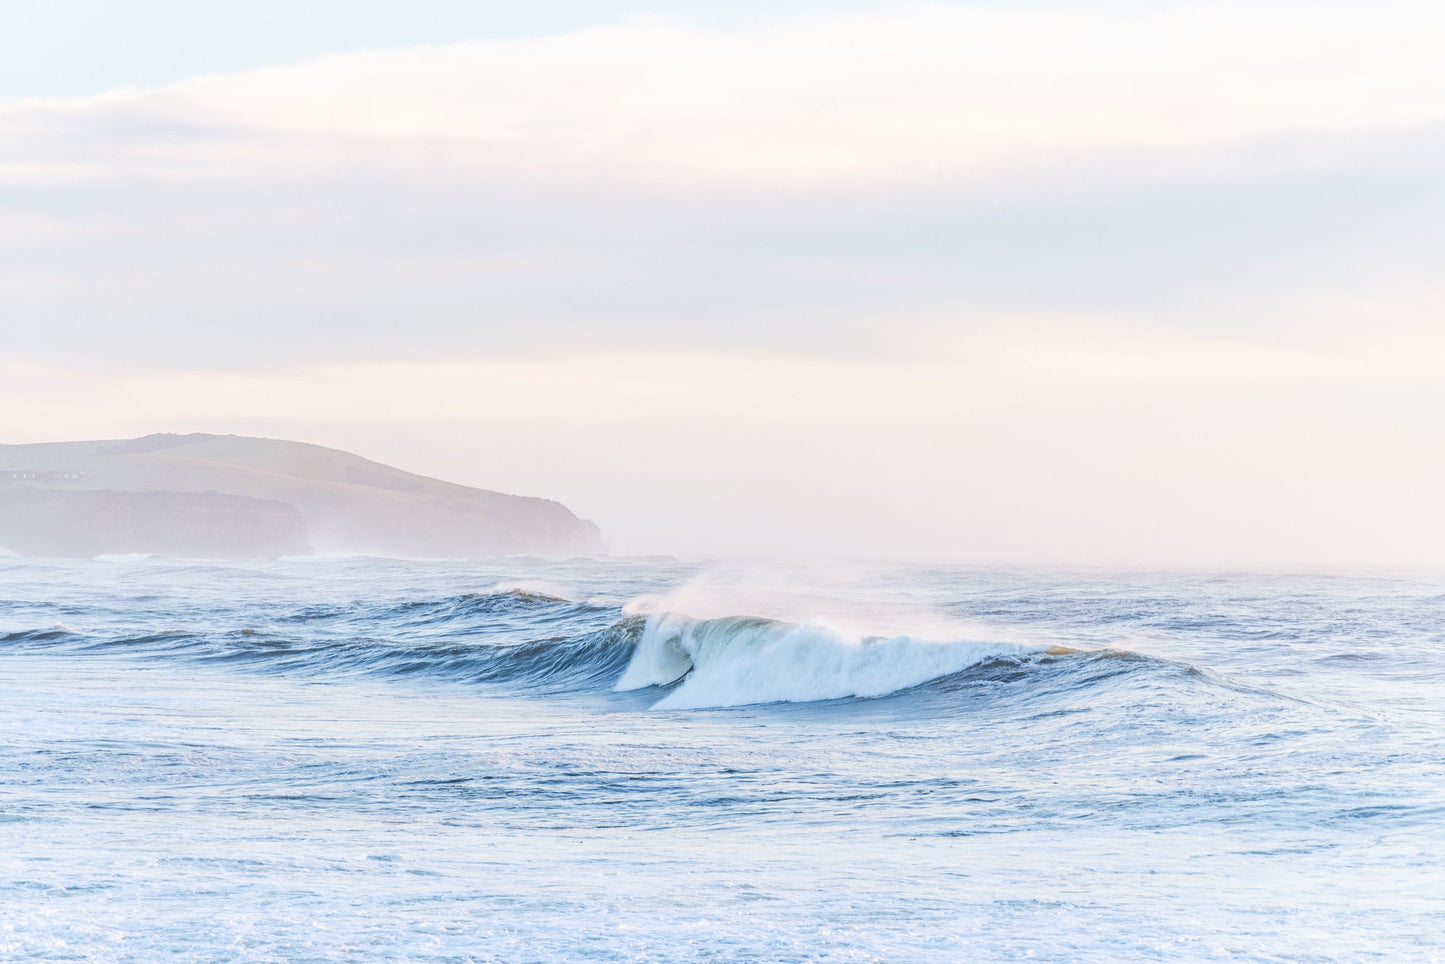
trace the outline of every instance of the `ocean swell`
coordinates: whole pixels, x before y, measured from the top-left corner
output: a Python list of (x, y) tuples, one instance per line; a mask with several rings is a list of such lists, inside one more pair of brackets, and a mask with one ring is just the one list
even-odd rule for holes
[(531, 587), (499, 586), (487, 592), (304, 605), (238, 625), (228, 614), (110, 627), (24, 629), (0, 634), (0, 647), (57, 650), (230, 665), (268, 674), (324, 679), (359, 675), (493, 685), (522, 693), (636, 692), (660, 710), (879, 698), (922, 689), (937, 695), (989, 690), (1003, 676), (1033, 678), (1034, 697), (1045, 694), (1060, 671), (1072, 680), (1064, 686), (1088, 685), (1091, 663), (1068, 659), (1056, 668), (1054, 657), (1066, 651), (1040, 643), (996, 640), (987, 628), (947, 621), (899, 620), (915, 632), (862, 632), (831, 621), (774, 619), (739, 615), (699, 618), (665, 609), (645, 615), (627, 607), (580, 603)]

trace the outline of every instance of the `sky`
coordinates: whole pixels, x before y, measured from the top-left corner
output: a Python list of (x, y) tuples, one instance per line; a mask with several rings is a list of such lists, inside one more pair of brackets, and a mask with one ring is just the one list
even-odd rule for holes
[(987, 564), (1302, 568), (1445, 567), (1445, 65), (1439, 4), (1398, 2), (737, 3), (551, 3), (12, 0), (0, 5), (0, 443), (126, 437), (158, 431), (236, 432), (317, 442), (462, 483), (558, 499), (600, 525), (617, 552), (939, 560)]

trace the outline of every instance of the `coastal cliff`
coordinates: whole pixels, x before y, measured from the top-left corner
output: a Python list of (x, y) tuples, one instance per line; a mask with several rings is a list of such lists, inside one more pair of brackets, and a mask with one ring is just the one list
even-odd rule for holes
[(462, 558), (513, 554), (570, 555), (600, 552), (600, 531), (557, 502), (472, 488), (412, 474), (335, 449), (295, 442), (239, 436), (195, 435), (150, 435), (139, 439), (0, 446), (0, 546), (20, 555), (55, 556), (144, 553), (211, 558), (261, 558), (319, 553), (360, 553), (415, 558)]

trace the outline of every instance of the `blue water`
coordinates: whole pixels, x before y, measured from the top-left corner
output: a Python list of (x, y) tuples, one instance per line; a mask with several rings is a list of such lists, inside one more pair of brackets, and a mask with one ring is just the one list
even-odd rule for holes
[(890, 568), (836, 570), (714, 569), (654, 561), (425, 563), (359, 559), (207, 566), (152, 558), (50, 563), (4, 559), (0, 574), (0, 960), (537, 961), (1445, 960), (1445, 581), (1418, 576), (1084, 574)]

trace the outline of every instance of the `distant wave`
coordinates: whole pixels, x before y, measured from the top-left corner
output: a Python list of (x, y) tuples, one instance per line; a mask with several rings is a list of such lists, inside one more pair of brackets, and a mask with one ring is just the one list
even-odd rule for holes
[(544, 622), (564, 621), (577, 616), (601, 612), (606, 608), (590, 603), (580, 603), (530, 587), (504, 585), (488, 590), (432, 599), (413, 599), (382, 603), (331, 604), (308, 607), (278, 617), (281, 622), (313, 625), (340, 624), (436, 634), (480, 632), (512, 623), (487, 624), (489, 620), (515, 620), (516, 626), (539, 625)]
[(573, 635), (518, 640), (494, 639), (467, 641), (448, 637), (406, 638), (345, 635), (320, 639), (271, 630), (243, 629), (219, 633), (197, 633), (179, 629), (118, 636), (91, 635), (58, 627), (0, 633), (0, 647), (42, 647), (53, 650), (236, 665), (261, 673), (317, 678), (359, 674), (394, 678), (413, 677), (465, 683), (487, 683), (540, 692), (568, 692), (609, 689), (630, 659), (641, 620), (625, 618), (601, 630)]

